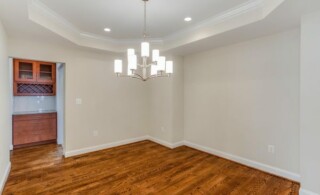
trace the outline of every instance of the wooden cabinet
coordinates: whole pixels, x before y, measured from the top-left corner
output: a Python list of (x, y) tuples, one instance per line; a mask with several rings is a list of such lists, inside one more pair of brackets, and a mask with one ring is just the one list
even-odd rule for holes
[(55, 83), (56, 77), (56, 67), (54, 63), (42, 62), (38, 62), (36, 63), (37, 71), (37, 82), (42, 83)]
[(56, 142), (57, 138), (57, 113), (50, 113), (46, 114), (35, 114), (17, 115), (13, 115), (13, 144), (15, 148), (23, 147), (24, 146), (35, 145), (43, 143), (47, 143)]
[(15, 81), (22, 82), (35, 82), (37, 78), (36, 77), (36, 64), (34, 61), (26, 60), (15, 60), (14, 63), (14, 75)]
[(14, 96), (54, 96), (56, 93), (56, 67), (55, 63), (35, 61), (30, 60), (14, 59)]

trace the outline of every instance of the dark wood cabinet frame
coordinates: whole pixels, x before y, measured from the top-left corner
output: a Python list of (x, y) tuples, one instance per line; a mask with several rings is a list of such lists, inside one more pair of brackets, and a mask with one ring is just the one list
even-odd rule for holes
[[(13, 82), (13, 90), (14, 96), (55, 96), (56, 94), (56, 64), (51, 62), (45, 62), (28, 60), (20, 59), (14, 59), (13, 76), (14, 77)], [(20, 78), (19, 73), (20, 75), (20, 63), (27, 63), (32, 64), (32, 78)], [(41, 79), (41, 69), (41, 65), (51, 66), (51, 72), (46, 72), (46, 74), (51, 73), (51, 78), (53, 79), (49, 80)], [(29, 90), (33, 92), (21, 92), (18, 88), (22, 86), (31, 89)]]

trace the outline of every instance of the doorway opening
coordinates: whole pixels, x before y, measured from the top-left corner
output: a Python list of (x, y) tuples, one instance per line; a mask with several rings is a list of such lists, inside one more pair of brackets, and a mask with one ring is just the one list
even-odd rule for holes
[(12, 141), (10, 145), (10, 150), (49, 143), (55, 143), (62, 146), (64, 153), (65, 147), (65, 69), (65, 63), (60, 63), (26, 59), (18, 58), (9, 58), (10, 74), (10, 86), (12, 94), (11, 98), (12, 108)]

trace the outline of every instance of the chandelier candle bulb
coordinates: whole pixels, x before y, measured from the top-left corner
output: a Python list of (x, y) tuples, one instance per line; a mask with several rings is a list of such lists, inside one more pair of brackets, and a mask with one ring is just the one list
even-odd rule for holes
[(114, 72), (117, 74), (121, 74), (122, 72), (122, 60), (115, 60), (114, 65)]
[(127, 52), (128, 57), (132, 55), (135, 55), (135, 50), (133, 49), (128, 49)]
[(134, 55), (130, 55), (129, 57), (128, 55), (128, 70), (132, 70), (133, 66), (133, 57), (132, 56)]
[(127, 70), (127, 74), (129, 77), (133, 76), (133, 72), (130, 68), (128, 64)]
[(165, 68), (166, 58), (162, 56), (160, 56), (158, 62), (158, 71), (165, 71)]
[(158, 50), (153, 50), (152, 53), (152, 60), (153, 62), (157, 62), (159, 58), (160, 55), (160, 51)]
[(150, 44), (147, 42), (142, 42), (141, 45), (141, 56), (144, 57), (149, 57), (150, 53)]
[(173, 62), (171, 61), (167, 61), (166, 64), (166, 73), (168, 74), (172, 74), (173, 72)]
[(137, 68), (137, 56), (136, 55), (133, 55), (129, 56), (129, 69), (132, 70), (136, 70)]
[(151, 65), (151, 70), (150, 74), (153, 75), (157, 75), (157, 70), (158, 72), (157, 65)]

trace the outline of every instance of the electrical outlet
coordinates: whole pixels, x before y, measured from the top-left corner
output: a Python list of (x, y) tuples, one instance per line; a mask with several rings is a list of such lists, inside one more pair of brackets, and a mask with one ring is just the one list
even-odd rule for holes
[(94, 137), (98, 136), (98, 131), (93, 131), (93, 136), (96, 136)]
[(275, 152), (275, 146), (273, 145), (268, 145), (268, 152), (272, 154), (276, 153)]
[(76, 103), (77, 105), (81, 105), (82, 103), (82, 99), (80, 98), (76, 98)]

